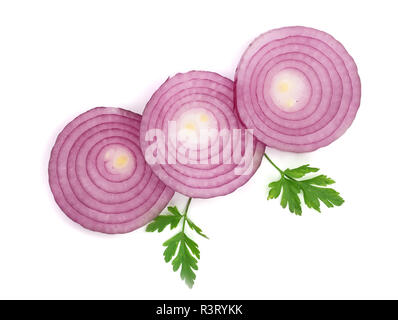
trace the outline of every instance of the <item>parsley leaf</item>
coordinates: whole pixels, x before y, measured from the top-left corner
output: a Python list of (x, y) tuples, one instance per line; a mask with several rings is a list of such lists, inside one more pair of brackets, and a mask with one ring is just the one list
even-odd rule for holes
[(185, 229), (186, 223), (193, 230), (203, 237), (208, 238), (196, 224), (190, 219), (187, 216), (189, 206), (192, 199), (190, 197), (182, 215), (176, 207), (168, 207), (168, 211), (172, 214), (161, 215), (156, 218), (147, 226), (146, 230), (147, 232), (162, 231), (170, 224), (170, 229), (174, 229), (180, 222), (182, 219), (182, 230), (162, 244), (166, 248), (163, 253), (165, 262), (167, 263), (171, 261), (172, 267), (175, 272), (181, 269), (180, 274), (182, 280), (184, 280), (188, 287), (192, 288), (196, 279), (195, 271), (198, 271), (198, 261), (200, 258), (200, 253), (198, 244), (185, 233)]
[(307, 165), (304, 165), (294, 169), (286, 169), (284, 172), (289, 176), (293, 178), (300, 178), (304, 176), (304, 175), (308, 173), (320, 171), (318, 170), (320, 169), (316, 168), (309, 167), (309, 164), (305, 164)]
[(299, 187), (294, 183), (287, 179), (283, 177), (281, 178), (283, 191), (282, 194), (281, 201), (281, 205), (284, 209), (288, 205), (290, 212), (294, 213), (297, 215), (301, 215), (302, 211), (301, 204), (301, 202), (298, 196), (298, 195), (300, 191)]
[(170, 230), (176, 228), (180, 221), (183, 216), (181, 215), (176, 207), (167, 207), (168, 211), (173, 214), (161, 215), (160, 215), (153, 220), (146, 228), (147, 233), (148, 232), (152, 232), (156, 231), (161, 232), (168, 226), (170, 225)]
[(307, 207), (315, 209), (316, 211), (320, 212), (320, 204), (319, 200), (321, 201), (329, 208), (342, 205), (344, 202), (343, 198), (339, 194), (338, 192), (333, 189), (329, 188), (321, 188), (311, 185), (307, 180), (302, 181), (300, 186), (302, 191), (303, 191), (304, 201)]
[(164, 257), (166, 263), (170, 262), (173, 257), (175, 254), (183, 234), (184, 233), (180, 232), (162, 244), (167, 247), (163, 253)]
[(324, 175), (319, 175), (309, 179), (297, 180), (309, 173), (318, 172), (319, 168), (311, 168), (308, 164), (292, 169), (287, 169), (283, 171), (276, 166), (266, 154), (264, 155), (266, 158), (280, 173), (282, 177), (277, 181), (271, 182), (269, 185), (270, 188), (267, 199), (277, 199), (281, 194), (281, 206), (284, 208), (288, 207), (289, 211), (297, 215), (302, 215), (302, 210), (301, 201), (299, 196), (302, 192), (305, 205), (308, 207), (320, 212), (320, 202), (324, 203), (329, 208), (342, 205), (345, 202), (338, 192), (333, 189), (332, 188), (323, 188), (336, 182), (334, 180)]
[(202, 229), (197, 226), (197, 225), (193, 223), (193, 221), (188, 218), (187, 221), (188, 225), (191, 229), (195, 231), (201, 236), (207, 239), (209, 239), (204, 233), (203, 235)]
[[(177, 271), (181, 267), (180, 275), (182, 280), (185, 280), (186, 284), (191, 288), (193, 287), (196, 276), (193, 270), (198, 270), (197, 259), (200, 259), (200, 252), (196, 243), (188, 237), (185, 233), (181, 232), (179, 243), (179, 249), (177, 254), (173, 261), (172, 260), (173, 271)], [(168, 250), (169, 246), (165, 249)], [(194, 256), (196, 256), (196, 260)]]

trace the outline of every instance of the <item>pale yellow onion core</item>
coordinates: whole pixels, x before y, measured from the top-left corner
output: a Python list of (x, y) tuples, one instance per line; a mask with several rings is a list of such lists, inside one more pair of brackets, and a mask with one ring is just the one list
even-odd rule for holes
[(113, 163), (113, 166), (118, 169), (122, 169), (123, 168), (128, 164), (129, 160), (128, 156), (126, 155), (121, 155), (117, 157), (116, 158)]

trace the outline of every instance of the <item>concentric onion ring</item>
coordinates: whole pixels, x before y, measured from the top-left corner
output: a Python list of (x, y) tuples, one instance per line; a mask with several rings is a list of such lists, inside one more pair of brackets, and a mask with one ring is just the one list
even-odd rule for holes
[[(165, 155), (165, 163), (156, 162), (150, 164), (155, 174), (167, 185), (186, 196), (198, 198), (207, 198), (224, 195), (232, 192), (250, 179), (260, 165), (265, 146), (254, 138), (251, 133), (252, 142), (247, 144), (251, 150), (252, 167), (243, 174), (238, 174), (236, 169), (240, 166), (244, 167), (243, 162), (233, 161), (233, 151), (242, 145), (241, 156), (245, 151), (245, 139), (251, 134), (243, 133), (236, 139), (230, 137), (231, 147), (230, 152), (225, 151), (223, 143), (216, 149), (209, 148), (208, 144), (202, 144), (197, 140), (193, 143), (190, 134), (194, 135), (203, 130), (212, 129), (217, 130), (218, 134), (209, 137), (209, 141), (216, 141), (221, 131), (226, 130), (230, 132), (235, 129), (245, 130), (234, 111), (233, 92), (233, 82), (215, 73), (199, 71), (192, 71), (184, 74), (179, 74), (167, 80), (154, 94), (145, 108), (141, 124), (140, 137), (142, 152), (146, 154), (152, 142), (146, 139), (148, 132), (158, 129), (165, 134), (165, 150), (158, 150)], [(175, 123), (176, 132), (188, 132), (184, 139), (188, 151), (196, 150), (197, 154), (193, 156), (188, 155), (186, 160), (182, 161), (178, 157), (185, 153), (180, 151), (181, 144), (180, 140), (169, 139), (169, 125)], [(219, 163), (211, 163), (211, 157), (218, 157)], [(208, 154), (202, 155), (200, 151), (207, 150)], [(230, 156), (222, 157), (223, 151)], [(167, 157), (172, 153), (171, 160)], [(195, 159), (199, 163), (192, 163)]]
[(329, 144), (341, 136), (348, 128), (354, 119), (360, 104), (361, 87), (356, 65), (354, 61), (341, 44), (330, 35), (318, 30), (304, 27), (286, 27), (279, 29), (275, 29), (263, 34), (254, 40), (243, 55), (236, 72), (236, 104), (241, 119), (246, 126), (254, 129), (254, 135), (266, 145), (287, 151), (302, 152), (312, 151)]
[(93, 109), (79, 116), (67, 125), (59, 135), (52, 150), (49, 166), (49, 183), (55, 199), (62, 211), (73, 220), (88, 229), (105, 233), (124, 233), (129, 232), (144, 225), (158, 215), (171, 199), (174, 193), (171, 189), (167, 187), (154, 175), (144, 159), (139, 144), (139, 132), (141, 116), (122, 109), (101, 107)]

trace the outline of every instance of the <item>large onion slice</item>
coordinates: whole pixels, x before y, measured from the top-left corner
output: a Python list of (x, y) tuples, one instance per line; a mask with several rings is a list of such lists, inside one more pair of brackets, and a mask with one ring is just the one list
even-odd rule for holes
[(129, 232), (144, 225), (158, 215), (167, 204), (175, 192), (167, 187), (154, 175), (144, 159), (139, 144), (139, 132), (141, 116), (125, 110), (114, 108), (95, 108), (79, 116), (67, 125), (59, 135), (52, 151), (49, 166), (49, 176), (50, 186), (56, 201), (61, 209), (73, 220), (88, 229), (105, 233), (124, 233)]
[(361, 87), (356, 65), (354, 61), (341, 44), (328, 34), (318, 30), (304, 27), (287, 27), (279, 29), (275, 29), (263, 34), (254, 40), (243, 55), (236, 72), (236, 94), (237, 108), (241, 119), (247, 127), (254, 129), (254, 135), (261, 141), (269, 146), (284, 150), (298, 152), (312, 151), (329, 144), (342, 135), (352, 123), (360, 103)]
[[(224, 195), (230, 193), (248, 181), (260, 165), (265, 146), (253, 138), (252, 134), (245, 132), (243, 127), (235, 113), (234, 108), (233, 82), (215, 73), (200, 71), (193, 71), (183, 74), (178, 74), (166, 81), (154, 94), (145, 108), (141, 124), (141, 148), (147, 159), (148, 151), (153, 143), (149, 138), (148, 133), (156, 129), (165, 134), (165, 149), (156, 150), (154, 154), (165, 155), (164, 162), (158, 161), (150, 163), (155, 174), (167, 185), (186, 196), (198, 198), (207, 198)], [(222, 130), (231, 132), (235, 129), (241, 129), (241, 133), (237, 139), (229, 138), (231, 149), (226, 149), (227, 144), (220, 144), (216, 149), (211, 149), (208, 143), (201, 144), (198, 138), (200, 130), (217, 130), (217, 134), (209, 136), (209, 141), (217, 141)], [(170, 124), (175, 122), (175, 129), (177, 133), (186, 132), (174, 140), (169, 138), (171, 134)], [(245, 168), (243, 156), (247, 150), (252, 166), (247, 165), (244, 175), (240, 169)], [(240, 159), (231, 160), (233, 152), (242, 146)], [(180, 151), (181, 143), (186, 147), (186, 153)], [(251, 135), (252, 141), (246, 145), (245, 140)], [(216, 164), (211, 161), (212, 157), (220, 159)], [(183, 161), (179, 158), (180, 154), (187, 157)], [(202, 150), (207, 150), (208, 154), (201, 154)], [(189, 151), (198, 151), (190, 156)], [(223, 153), (228, 155), (224, 158)]]

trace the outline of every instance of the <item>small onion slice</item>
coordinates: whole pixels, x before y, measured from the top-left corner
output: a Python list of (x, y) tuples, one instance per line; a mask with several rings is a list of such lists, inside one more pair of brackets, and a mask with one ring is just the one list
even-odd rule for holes
[[(140, 134), (141, 148), (156, 175), (167, 185), (176, 191), (190, 197), (199, 198), (209, 198), (229, 194), (248, 181), (260, 165), (265, 146), (253, 137), (253, 133), (247, 133), (234, 110), (234, 98), (232, 81), (215, 73), (202, 71), (193, 71), (186, 73), (178, 74), (168, 80), (153, 94), (144, 111), (142, 120)], [(155, 129), (164, 133), (165, 150), (158, 148), (159, 156), (158, 161), (151, 162), (147, 158), (148, 152), (153, 142), (147, 134)], [(232, 134), (228, 140), (231, 149), (222, 143), (215, 148), (211, 148), (215, 141), (220, 141), (220, 133), (224, 130)], [(201, 143), (200, 137), (201, 131), (215, 130), (214, 135), (209, 134), (208, 139), (205, 143)], [(169, 138), (173, 136), (170, 124), (173, 122), (177, 139)], [(243, 158), (246, 151), (250, 158), (246, 167)], [(234, 140), (232, 131), (235, 129), (241, 133)], [(237, 158), (232, 158), (235, 149)], [(219, 160), (213, 163), (212, 158)], [(250, 135), (252, 140), (246, 140)], [(164, 156), (162, 163), (160, 155)], [(241, 152), (239, 158), (238, 148)], [(248, 170), (239, 170), (244, 168)]]
[(338, 138), (346, 131), (353, 121), (360, 104), (361, 86), (355, 62), (340, 43), (327, 33), (315, 29), (304, 27), (287, 27), (279, 29), (275, 29), (261, 35), (253, 41), (242, 56), (236, 72), (236, 104), (241, 119), (246, 126), (254, 129), (254, 135), (261, 141), (269, 146), (282, 150), (297, 152), (303, 152), (312, 151), (329, 144)]
[(174, 192), (160, 181), (145, 162), (139, 144), (139, 132), (141, 116), (126, 110), (100, 107), (91, 110), (79, 116), (67, 125), (59, 135), (52, 150), (49, 166), (49, 181), (55, 200), (64, 213), (73, 220), (88, 229), (105, 233), (126, 233), (143, 226), (157, 216), (168, 203), (173, 196)]

